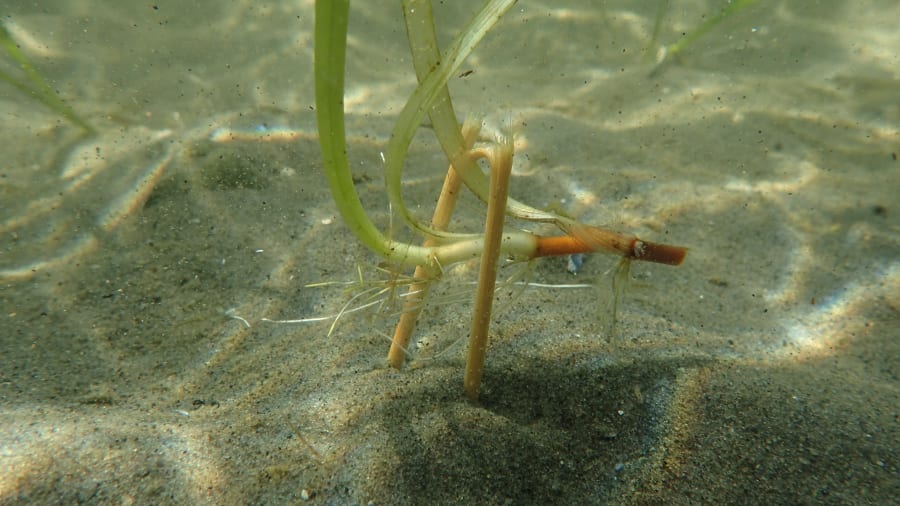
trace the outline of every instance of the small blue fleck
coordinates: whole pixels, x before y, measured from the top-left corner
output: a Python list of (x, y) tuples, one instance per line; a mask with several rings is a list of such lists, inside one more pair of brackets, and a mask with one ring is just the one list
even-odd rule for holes
[(577, 274), (581, 269), (585, 259), (585, 254), (571, 254), (568, 259), (567, 271), (572, 274)]

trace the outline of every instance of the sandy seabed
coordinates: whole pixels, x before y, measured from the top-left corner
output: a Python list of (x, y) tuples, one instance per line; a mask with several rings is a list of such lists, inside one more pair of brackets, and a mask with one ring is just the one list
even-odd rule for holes
[[(899, 463), (900, 189), (900, 41), (897, 2), (759, 2), (710, 32), (676, 61), (643, 64), (657, 7), (630, 2), (518, 2), (450, 84), (458, 112), (485, 115), (485, 135), (511, 129), (518, 136), (512, 195), (537, 207), (563, 210), (585, 221), (691, 249), (682, 267), (636, 264), (611, 334), (611, 257), (589, 257), (577, 277), (566, 272), (566, 258), (535, 264), (530, 280), (544, 285), (587, 284), (588, 288), (504, 286), (499, 292), (480, 405), (464, 400), (462, 378), (476, 263), (448, 268), (420, 321), (412, 357), (403, 372), (386, 367), (387, 336), (392, 331), (391, 278), (340, 222), (324, 180), (316, 139), (312, 89), (312, 2), (247, 2), (154, 3), (61, 2), (54, 8), (8, 7), (2, 19), (25, 53), (69, 103), (99, 130), (91, 139), (1, 81), (0, 270), (0, 504), (282, 504), (888, 504), (900, 496)], [(361, 198), (380, 227), (417, 242), (388, 211), (379, 160), (396, 116), (414, 85), (400, 9), (394, 2), (355, 2), (351, 21), (347, 81), (349, 153)], [(447, 166), (429, 128), (423, 128), (408, 154), (405, 197), (420, 217), (429, 214)], [(660, 42), (671, 43), (719, 10), (719, 2), (674, 2), (664, 21)], [(478, 1), (436, 7), (439, 32), (446, 44)], [(368, 296), (385, 297), (384, 311), (347, 313), (329, 335), (330, 321), (289, 324), (264, 321), (328, 316), (369, 301)], [(475, 198), (465, 198), (454, 227), (478, 231), (484, 211)], [(17, 72), (4, 54), (0, 70)]]

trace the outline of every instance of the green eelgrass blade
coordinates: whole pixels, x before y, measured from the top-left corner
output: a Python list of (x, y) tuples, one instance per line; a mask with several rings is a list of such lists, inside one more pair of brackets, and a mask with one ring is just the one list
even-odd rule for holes
[(333, 198), (345, 223), (363, 244), (380, 256), (408, 264), (410, 256), (419, 259), (413, 263), (427, 263), (428, 254), (425, 250), (415, 246), (395, 243), (382, 234), (369, 218), (355, 190), (348, 162), (344, 118), (344, 75), (346, 55), (346, 42), (349, 13), (349, 0), (320, 0), (315, 3), (314, 69), (317, 124), (324, 168)]
[[(433, 109), (444, 108), (441, 123), (433, 125), (446, 155), (469, 189), (484, 201), (488, 200), (489, 184), (486, 176), (465, 155), (458, 138), (458, 127), (453, 119), (455, 134), (450, 132), (449, 118), (453, 116), (452, 107), (449, 101), (435, 101), (443, 93), (449, 80), (466, 58), (505, 12), (514, 4), (516, 0), (488, 0), (456, 39), (452, 42), (438, 62), (426, 65), (417, 64), (417, 71), (426, 68), (432, 69), (426, 76), (419, 75), (419, 85), (401, 112), (391, 137), (386, 155), (385, 170), (386, 185), (392, 205), (412, 227), (432, 235), (452, 235), (430, 229), (413, 217), (403, 201), (401, 186), (403, 160), (414, 133), (427, 113), (435, 114)], [(407, 14), (407, 25), (414, 24), (407, 30), (413, 50), (413, 57), (431, 58), (436, 50), (419, 51), (415, 46), (437, 47), (433, 24), (429, 21), (416, 23)], [(508, 211), (517, 217), (539, 221), (555, 222), (557, 218), (509, 198)]]
[(369, 219), (355, 191), (347, 157), (344, 118), (344, 74), (346, 54), (346, 41), (349, 12), (349, 0), (318, 0), (315, 5), (315, 20), (314, 71), (317, 123), (324, 167), (335, 202), (344, 220), (358, 238), (367, 246), (380, 254), (385, 255), (384, 246), (387, 240)]
[[(420, 82), (426, 78), (431, 70), (440, 64), (441, 56), (437, 41), (432, 12), (432, 0), (403, 0), (403, 10), (409, 44), (417, 77)], [(448, 159), (452, 164), (453, 160), (466, 150), (446, 82), (439, 87), (434, 101), (431, 105), (428, 113), (433, 128)]]
[(711, 17), (677, 42), (669, 46), (666, 50), (666, 54), (671, 57), (681, 53), (697, 40), (705, 35), (725, 19), (733, 15), (741, 10), (758, 2), (760, 0), (734, 0), (724, 7), (715, 15)]
[(662, 22), (668, 9), (669, 4), (669, 0), (660, 0), (660, 3), (658, 4), (651, 39), (646, 50), (644, 58), (644, 62), (651, 62), (655, 57), (655, 53), (657, 46), (659, 36), (662, 26)]
[(20, 50), (4, 25), (0, 22), (0, 44), (11, 58), (19, 65), (31, 85), (4, 72), (0, 71), (0, 79), (8, 82), (21, 91), (29, 95), (49, 108), (60, 114), (90, 134), (95, 132), (94, 128), (79, 116), (57, 95)]
[[(443, 57), (438, 56), (437, 40), (431, 15), (430, 2), (423, 0), (406, 0), (403, 4), (409, 42), (420, 84), (401, 113), (389, 144), (385, 168), (386, 184), (393, 208), (399, 211), (407, 223), (416, 229), (430, 235), (456, 237), (462, 235), (433, 230), (414, 218), (404, 204), (401, 189), (403, 159), (413, 134), (426, 113), (430, 114), (435, 132), (445, 154), (468, 188), (485, 203), (489, 200), (489, 183), (487, 178), (467, 156), (459, 138), (459, 130), (447, 91), (447, 83), (470, 53), (503, 14), (514, 4), (516, 0), (496, 0), (487, 2), (448, 48)], [(564, 219), (552, 213), (545, 212), (509, 198), (507, 202), (507, 213), (517, 218), (532, 221), (560, 224)]]

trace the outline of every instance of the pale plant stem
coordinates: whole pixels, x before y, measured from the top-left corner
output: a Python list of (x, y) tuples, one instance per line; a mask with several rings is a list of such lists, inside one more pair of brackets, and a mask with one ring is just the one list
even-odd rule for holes
[(467, 396), (473, 402), (478, 400), (488, 338), (497, 273), (497, 263), (500, 255), (512, 163), (513, 150), (512, 139), (505, 139), (487, 149), (473, 152), (473, 158), (482, 156), (488, 159), (490, 167), (490, 197), (487, 204), (484, 238), (484, 249), (482, 255), (470, 334), (469, 347), (464, 380), (464, 388)]
[[(388, 361), (391, 366), (398, 369), (402, 367), (410, 340), (415, 328), (417, 320), (428, 294), (431, 284), (434, 280), (434, 274), (429, 272), (425, 267), (418, 265), (415, 270), (413, 278), (422, 281), (412, 284), (409, 288), (409, 296), (405, 302), (403, 310), (395, 330), (388, 356)], [(433, 214), (431, 225), (435, 230), (446, 230), (450, 222), (462, 184), (458, 174), (451, 165), (448, 169), (444, 183)], [(468, 120), (463, 126), (462, 132), (465, 148), (469, 149), (472, 145), (480, 130), (480, 122), (476, 120)], [(431, 247), (436, 245), (436, 238), (426, 237), (423, 247)]]

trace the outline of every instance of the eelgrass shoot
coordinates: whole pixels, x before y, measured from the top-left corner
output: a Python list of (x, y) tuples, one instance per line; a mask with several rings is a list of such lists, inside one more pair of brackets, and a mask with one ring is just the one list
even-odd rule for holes
[[(659, 48), (656, 55), (657, 66), (652, 73), (657, 73), (663, 63), (679, 57), (690, 47), (727, 19), (744, 9), (758, 3), (759, 0), (729, 0), (723, 2), (723, 7), (715, 14), (709, 17), (697, 27), (687, 32), (677, 42)], [(650, 49), (656, 46), (663, 19), (669, 7), (669, 0), (660, 0), (656, 15), (656, 19), (650, 43)], [(652, 53), (648, 52), (646, 57), (651, 58)]]
[[(654, 243), (586, 224), (523, 204), (508, 197), (510, 173), (514, 154), (511, 138), (472, 147), (480, 126), (476, 120), (459, 126), (446, 84), (474, 48), (515, 0), (488, 0), (443, 53), (438, 49), (430, 0), (406, 0), (402, 2), (407, 34), (419, 84), (399, 115), (385, 154), (385, 180), (390, 203), (410, 228), (425, 237), (422, 246), (401, 242), (384, 234), (373, 224), (355, 191), (347, 157), (343, 102), (349, 0), (320, 0), (316, 2), (315, 37), (315, 87), (318, 130), (324, 168), (334, 201), (345, 223), (364, 245), (390, 262), (417, 268), (410, 286), (409, 311), (404, 310), (394, 335), (388, 359), (392, 367), (400, 368), (429, 284), (438, 279), (446, 266), (476, 258), (481, 258), (464, 382), (465, 393), (473, 401), (478, 399), (486, 352), (499, 256), (522, 261), (547, 256), (602, 252), (620, 255), (626, 263), (636, 260), (679, 266), (686, 254), (686, 248)], [(401, 191), (403, 162), (413, 135), (427, 114), (449, 163), (445, 184), (431, 223), (426, 224), (416, 219), (406, 206)], [(449, 230), (456, 196), (462, 185), (487, 204), (485, 227), (480, 233), (462, 233)], [(504, 228), (506, 218), (557, 225), (564, 235), (548, 236)], [(475, 162), (483, 158), (489, 166), (489, 177)]]

